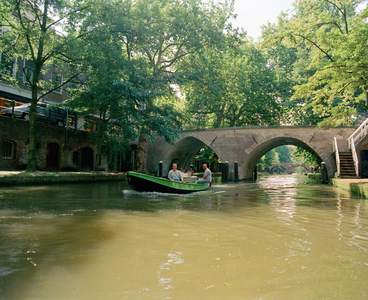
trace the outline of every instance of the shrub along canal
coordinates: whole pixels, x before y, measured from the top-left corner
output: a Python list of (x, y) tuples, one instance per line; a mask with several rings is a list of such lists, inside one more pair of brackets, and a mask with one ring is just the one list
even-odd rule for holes
[(208, 191), (185, 195), (172, 195), (136, 192), (131, 190), (126, 182), (113, 182), (0, 188), (0, 300), (99, 299), (323, 299), (366, 299), (368, 295), (366, 280), (368, 273), (368, 201), (331, 185), (321, 185), (302, 177), (287, 175), (260, 177), (258, 183), (216, 184)]

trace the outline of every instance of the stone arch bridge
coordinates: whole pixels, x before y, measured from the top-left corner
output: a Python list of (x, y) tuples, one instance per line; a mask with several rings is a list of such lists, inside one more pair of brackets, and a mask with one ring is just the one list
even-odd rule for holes
[(165, 142), (163, 138), (157, 137), (157, 142), (150, 144), (148, 151), (147, 167), (149, 172), (157, 174), (159, 162), (163, 161), (163, 174), (167, 174), (169, 170), (171, 162), (175, 160), (179, 161), (179, 167), (186, 167), (201, 148), (208, 146), (217, 154), (221, 161), (228, 161), (230, 172), (233, 168), (234, 162), (238, 162), (239, 166), (239, 179), (252, 180), (255, 167), (260, 158), (270, 150), (276, 147), (284, 145), (293, 145), (301, 147), (313, 154), (319, 162), (325, 162), (328, 176), (332, 177), (336, 171), (336, 165), (333, 153), (333, 138), (336, 137), (339, 142), (347, 145), (346, 139), (355, 131), (356, 127), (342, 127), (325, 130), (318, 129), (313, 126), (271, 126), (267, 127), (251, 127), (221, 128), (190, 131), (185, 131), (175, 145), (171, 145)]
[(303, 167), (307, 173), (310, 169), (309, 167), (303, 164), (284, 163), (277, 163), (279, 164), (274, 164), (269, 167), (270, 172), (272, 173), (276, 167), (279, 167), (287, 170), (290, 175), (295, 169), (295, 168), (299, 167)]

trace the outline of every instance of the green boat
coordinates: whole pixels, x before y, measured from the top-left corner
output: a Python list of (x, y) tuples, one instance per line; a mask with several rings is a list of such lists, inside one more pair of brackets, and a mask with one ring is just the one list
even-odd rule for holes
[(211, 183), (198, 184), (195, 182), (178, 182), (163, 178), (152, 176), (131, 171), (130, 170), (127, 174), (128, 181), (130, 186), (136, 191), (153, 192), (171, 193), (184, 194), (201, 191), (208, 189)]

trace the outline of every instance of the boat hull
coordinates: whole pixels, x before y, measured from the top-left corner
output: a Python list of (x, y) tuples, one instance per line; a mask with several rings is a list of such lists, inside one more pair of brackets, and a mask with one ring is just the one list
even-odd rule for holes
[(176, 182), (166, 179), (138, 173), (129, 171), (127, 174), (129, 184), (133, 189), (137, 191), (150, 192), (173, 193), (180, 194), (184, 194), (201, 191), (208, 189), (210, 185), (209, 183), (201, 184), (190, 182)]

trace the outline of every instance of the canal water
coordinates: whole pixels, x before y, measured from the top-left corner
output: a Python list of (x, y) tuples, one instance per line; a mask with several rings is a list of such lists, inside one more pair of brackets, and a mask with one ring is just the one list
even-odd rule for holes
[(305, 176), (280, 175), (260, 178), (258, 183), (216, 184), (208, 191), (185, 195), (139, 193), (131, 190), (126, 182), (110, 183), (0, 188), (0, 300), (12, 300), (151, 299), (368, 299), (368, 202), (335, 187), (308, 182)]

